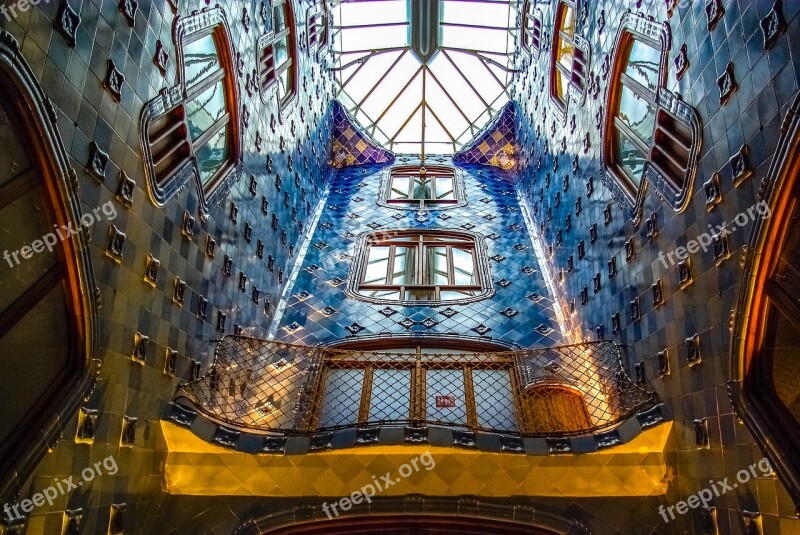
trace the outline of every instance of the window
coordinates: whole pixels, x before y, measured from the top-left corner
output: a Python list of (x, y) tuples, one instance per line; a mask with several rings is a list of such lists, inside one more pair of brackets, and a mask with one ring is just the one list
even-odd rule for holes
[(308, 9), (307, 24), (307, 30), (309, 50), (313, 50), (316, 48), (321, 52), (328, 46), (328, 17), (327, 2), (324, 0), (318, 0), (315, 5)]
[(271, 42), (267, 41), (265, 45), (261, 47), (262, 52), (259, 59), (261, 92), (264, 92), (275, 86), (280, 107), (284, 108), (292, 99), (296, 93), (296, 67), (295, 63), (296, 53), (294, 33), (294, 19), (291, 4), (288, 0), (276, 0), (273, 5), (273, 23), (274, 37)]
[(186, 97), (185, 108), (186, 123), (193, 152), (196, 158), (201, 185), (206, 192), (213, 186), (215, 178), (229, 160), (230, 154), (229, 144), (232, 103), (225, 88), (233, 83), (220, 60), (220, 50), (223, 40), (219, 32), (211, 30), (193, 36), (184, 43), (183, 54)]
[(237, 117), (237, 84), (233, 74), (229, 33), (220, 8), (216, 8), (178, 20), (176, 33), (179, 50), (179, 85), (161, 94), (147, 105), (143, 114), (144, 158), (152, 196), (157, 203), (163, 204), (184, 185), (191, 175), (195, 174), (203, 202), (202, 210), (207, 210), (224, 191), (223, 184), (229, 182), (240, 159), (239, 127)]
[(543, 27), (542, 19), (540, 13), (535, 7), (533, 2), (529, 0), (525, 3), (523, 14), (523, 30), (522, 34), (523, 44), (523, 48), (537, 56), (541, 46), (541, 42)]
[(406, 423), (413, 422), (497, 430), (513, 432), (518, 430), (517, 408), (515, 400), (514, 357), (511, 353), (470, 353), (468, 346), (455, 347), (431, 345), (436, 340), (431, 340), (423, 346), (405, 347), (384, 346), (382, 351), (339, 351), (333, 349), (326, 352), (323, 367), (324, 377), (320, 384), (321, 392), (315, 393), (320, 406), (315, 428), (322, 429), (377, 423)]
[(438, 209), (465, 205), (465, 198), (463, 190), (463, 180), (453, 167), (437, 166), (416, 167), (412, 166), (404, 166), (388, 169), (380, 204), (386, 206), (405, 209)]
[(783, 130), (784, 134), (775, 153), (775, 159), (763, 183), (763, 196), (748, 213), (755, 222), (741, 279), (731, 349), (729, 392), (736, 413), (756, 439), (796, 506), (800, 509), (800, 445), (796, 438), (800, 433), (800, 361), (797, 357), (800, 350), (800, 233), (800, 150), (800, 98), (796, 98), (787, 112)]
[(351, 283), (356, 285), (349, 290), (353, 297), (365, 298), (373, 302), (398, 302), (421, 305), (435, 305), (442, 302), (471, 301), (488, 297), (492, 294), (484, 249), (478, 244), (476, 235), (459, 232), (430, 231), (426, 232), (404, 230), (365, 235), (359, 255), (360, 262), (354, 266), (356, 277), (351, 277)]
[(669, 27), (632, 13), (626, 13), (617, 41), (611, 81), (608, 91), (608, 103), (603, 150), (605, 166), (613, 177), (613, 189), (633, 220), (639, 216), (644, 197), (644, 180), (652, 184), (663, 198), (678, 212), (685, 207), (693, 178), (700, 142), (700, 127), (696, 112), (678, 97), (665, 89), (665, 51), (669, 50)]
[(617, 92), (615, 96), (612, 132), (614, 150), (612, 157), (617, 167), (622, 173), (632, 191), (637, 191), (641, 184), (645, 164), (653, 141), (656, 118), (656, 93), (659, 86), (661, 53), (656, 44), (628, 33), (624, 43), (624, 61), (619, 74)]
[[(580, 94), (585, 94), (585, 80), (587, 65), (588, 48), (583, 44), (583, 40), (576, 34), (577, 18), (577, 7), (574, 0), (560, 0), (556, 12), (551, 74), (551, 95), (557, 105), (563, 112), (566, 108), (568, 99), (568, 89), (570, 85), (574, 86)], [(577, 45), (580, 39), (581, 45)]]
[[(0, 43), (0, 172), (0, 343), (0, 405), (0, 472), (4, 482), (1, 486), (6, 491), (26, 480), (49, 446), (59, 439), (64, 422), (72, 420), (90, 381), (89, 374), (97, 371), (90, 361), (93, 341), (94, 293), (81, 283), (92, 284), (88, 249), (82, 250), (85, 243), (78, 235), (70, 239), (67, 227), (79, 230), (82, 226), (77, 201), (70, 186), (68, 156), (50, 117), (49, 101), (22, 57), (19, 44), (5, 33)], [(103, 208), (101, 218), (117, 214), (108, 210)]]

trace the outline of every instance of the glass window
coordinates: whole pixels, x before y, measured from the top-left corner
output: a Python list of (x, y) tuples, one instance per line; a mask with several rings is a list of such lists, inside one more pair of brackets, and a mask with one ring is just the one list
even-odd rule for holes
[(555, 41), (553, 49), (553, 60), (551, 88), (551, 93), (558, 105), (562, 107), (566, 107), (568, 84), (572, 76), (572, 69), (576, 46), (574, 41), (576, 22), (575, 6), (570, 3), (561, 0), (556, 11), (555, 36)]
[(318, 0), (315, 6), (309, 9), (308, 24), (307, 23), (308, 41), (310, 48), (317, 47), (321, 50), (327, 46), (328, 42), (328, 21), (327, 2), (323, 0)]
[(202, 187), (205, 192), (210, 192), (219, 181), (218, 177), (232, 158), (231, 144), (232, 140), (231, 113), (235, 108), (232, 95), (228, 89), (234, 83), (231, 79), (231, 68), (224, 60), (224, 39), (221, 27), (218, 26), (189, 37), (183, 48), (184, 64), (184, 73), (187, 95), (185, 105), (185, 119)]
[[(14, 99), (0, 86), (0, 139), (4, 143), (0, 161), (0, 249), (3, 253), (0, 269), (0, 397), (0, 457), (10, 460), (19, 446), (30, 446), (33, 435), (40, 433), (41, 425), (58, 410), (65, 392), (74, 387), (84, 366), (81, 335), (84, 331), (83, 314), (76, 311), (78, 304), (72, 299), (78, 293), (72, 285), (71, 269), (66, 265), (73, 254), (65, 248), (70, 239), (65, 222), (58, 219), (57, 214), (63, 212), (54, 206), (46, 184), (48, 177), (36, 163), (48, 155), (44, 150), (35, 157), (31, 140), (26, 138), (25, 123), (16, 109)], [(81, 224), (70, 223), (73, 229)]]
[(485, 291), (479, 271), (476, 244), (472, 236), (441, 232), (424, 233), (412, 231), (401, 231), (387, 238), (369, 237), (358, 289), (360, 295), (391, 301), (449, 301), (482, 295)]
[(614, 100), (610, 105), (611, 132), (612, 150), (610, 154), (611, 167), (616, 169), (631, 197), (635, 197), (642, 182), (644, 170), (653, 144), (656, 125), (656, 96), (659, 82), (661, 53), (652, 42), (631, 33), (626, 33), (621, 40), (621, 61), (625, 62), (618, 66), (617, 79), (613, 81), (612, 95)]
[(390, 172), (389, 181), (387, 186), (388, 190), (384, 192), (385, 202), (391, 206), (419, 209), (433, 208), (454, 205), (460, 201), (457, 191), (457, 178), (453, 168), (437, 167), (395, 167)]
[(266, 89), (277, 83), (277, 93), (280, 107), (285, 107), (296, 93), (295, 82), (296, 73), (294, 20), (291, 3), (285, 0), (276, 0), (273, 9), (273, 26), (275, 33), (272, 43), (266, 47), (272, 51), (261, 55), (261, 70), (262, 88)]

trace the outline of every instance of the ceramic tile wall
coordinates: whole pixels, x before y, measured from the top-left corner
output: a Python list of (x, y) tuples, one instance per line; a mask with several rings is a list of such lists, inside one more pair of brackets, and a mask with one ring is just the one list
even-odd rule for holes
[[(304, 19), (311, 2), (293, 2), (300, 26), (298, 30), (300, 95), (281, 123), (275, 101), (264, 101), (245, 84), (256, 65), (256, 42), (264, 32), (260, 0), (221, 2), (232, 33), (242, 116), (250, 116), (243, 130), (244, 173), (227, 198), (211, 210), (209, 222), (200, 221), (196, 191), (190, 184), (160, 208), (149, 199), (140, 148), (140, 119), (143, 106), (163, 89), (175, 85), (177, 61), (171, 31), (176, 18), (212, 6), (205, 0), (122, 2), (104, 0), (56, 0), (3, 12), (0, 25), (18, 41), (23, 53), (55, 107), (59, 130), (78, 175), (81, 207), (84, 212), (111, 201), (119, 214), (112, 223), (126, 235), (119, 265), (105, 255), (111, 222), (103, 221), (92, 228), (91, 257), (103, 304), (98, 316), (98, 355), (103, 362), (98, 388), (84, 406), (99, 412), (93, 444), (76, 444), (78, 414), (66, 423), (59, 447), (46, 456), (15, 499), (21, 500), (50, 485), (55, 477), (80, 476), (81, 470), (112, 455), (120, 468), (116, 475), (105, 475), (47, 506), (39, 507), (15, 529), (32, 534), (61, 534), (66, 510), (83, 509), (82, 533), (107, 533), (114, 504), (125, 504), (124, 517), (117, 518), (127, 533), (159, 533), (163, 446), (158, 440), (157, 422), (180, 382), (189, 379), (194, 369), (202, 374), (213, 358), (212, 339), (238, 331), (264, 337), (297, 254), (296, 245), (328, 182), (331, 77), (323, 73), (315, 51), (306, 49)], [(109, 157), (102, 183), (86, 173), (92, 141)], [(110, 58), (124, 77), (119, 103), (104, 86)], [(121, 446), (124, 417), (138, 418), (133, 447)], [(135, 182), (130, 208), (118, 196), (122, 171)], [(160, 261), (155, 288), (143, 281), (148, 253)], [(143, 366), (131, 361), (137, 333), (149, 338)], [(76, 23), (74, 47), (60, 30), (63, 15)], [(176, 276), (187, 283), (183, 306), (172, 301)], [(161, 44), (169, 57), (163, 76), (154, 60)], [(178, 351), (175, 373), (165, 373), (168, 348)], [(224, 274), (225, 256), (232, 258), (231, 276)], [(197, 317), (202, 300), (208, 301), (205, 318)], [(187, 217), (194, 217), (191, 234), (185, 232)], [(215, 241), (213, 258), (207, 253), (209, 240)], [(130, 24), (122, 10), (133, 13)]]
[[(674, 411), (677, 430), (671, 473), (671, 493), (662, 501), (667, 507), (707, 486), (709, 481), (730, 477), (763, 457), (748, 433), (735, 417), (727, 395), (729, 331), (728, 323), (737, 295), (741, 271), (738, 259), (750, 237), (752, 222), (730, 235), (731, 256), (717, 266), (711, 250), (691, 255), (692, 284), (681, 291), (677, 266), (665, 265), (657, 258), (707, 231), (708, 225), (729, 222), (756, 203), (756, 194), (777, 145), (784, 113), (797, 91), (800, 59), (796, 44), (799, 30), (797, 1), (778, 4), (789, 28), (768, 51), (760, 23), (776, 5), (770, 0), (743, 0), (680, 2), (670, 18), (664, 2), (643, 0), (632, 2), (603, 1), (579, 4), (579, 33), (592, 44), (586, 105), (569, 104), (565, 122), (555, 119), (554, 108), (546, 92), (551, 52), (543, 51), (537, 59), (520, 58), (527, 63), (514, 88), (522, 107), (518, 134), (524, 150), (519, 187), (543, 229), (547, 246), (553, 245), (552, 271), (567, 270), (561, 297), (565, 303), (576, 302), (575, 320), (584, 335), (595, 340), (601, 327), (603, 335), (628, 346), (635, 360), (643, 361), (648, 379)], [(628, 8), (669, 23), (672, 35), (667, 86), (697, 110), (703, 125), (702, 156), (687, 210), (677, 214), (650, 189), (644, 204), (643, 219), (656, 215), (658, 237), (648, 240), (646, 225), (632, 226), (601, 182), (599, 112), (604, 103), (618, 21)], [(800, 530), (791, 501), (776, 478), (760, 478), (715, 499), (720, 533), (744, 533), (743, 510), (760, 511), (764, 534), (793, 533)], [(657, 532), (705, 533), (705, 516), (697, 508), (676, 521), (657, 527)], [(735, 188), (729, 160), (745, 143), (749, 148), (753, 176)], [(703, 184), (719, 170), (722, 202), (710, 213)], [(738, 89), (723, 106), (717, 80), (731, 63)], [(706, 418), (709, 426), (710, 449), (697, 450), (692, 420)], [(685, 339), (698, 334), (702, 364), (690, 368)], [(556, 2), (536, 2), (543, 16), (546, 35), (552, 36)], [(657, 353), (666, 349), (672, 374), (660, 378)], [(661, 280), (665, 304), (654, 307), (651, 286)], [(630, 302), (639, 297), (641, 319), (632, 318)], [(688, 60), (688, 69), (678, 81), (676, 61)], [(711, 31), (707, 13), (724, 12)], [(615, 260), (618, 274), (609, 279), (608, 262)], [(627, 260), (625, 243), (631, 240), (635, 256)], [(588, 303), (581, 305), (581, 291), (588, 286)], [(579, 242), (584, 241), (586, 256), (578, 258)], [(599, 273), (601, 288), (593, 292), (593, 280)], [(592, 244), (590, 227), (597, 225), (597, 239)], [(610, 205), (611, 219), (605, 224), (604, 210)], [(620, 322), (618, 332), (612, 327), (616, 314)], [(572, 230), (566, 231), (565, 218), (570, 217)], [(594, 191), (586, 193), (590, 180)], [(570, 256), (575, 268), (568, 270)], [(553, 199), (560, 192), (560, 204)]]
[[(532, 247), (532, 243), (509, 176), (492, 167), (466, 166), (463, 173), (467, 202), (466, 206), (431, 211), (399, 210), (377, 205), (386, 166), (350, 167), (337, 172), (333, 179), (331, 192), (290, 297), (276, 337), (282, 340), (309, 345), (328, 344), (337, 340), (382, 334), (428, 336), (447, 334), (495, 340), (522, 347), (550, 346), (560, 342), (562, 338), (545, 282)], [(490, 298), (462, 305), (427, 307), (368, 303), (345, 296), (344, 290), (350, 276), (356, 242), (362, 233), (383, 229), (463, 229), (483, 236), (487, 245), (492, 279), (496, 293)], [(397, 165), (419, 165), (419, 158), (399, 156)], [(429, 157), (428, 164), (451, 165), (451, 158)]]

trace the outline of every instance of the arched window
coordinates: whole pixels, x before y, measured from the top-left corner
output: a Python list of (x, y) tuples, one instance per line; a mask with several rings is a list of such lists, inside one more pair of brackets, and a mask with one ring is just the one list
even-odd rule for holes
[(275, 0), (273, 4), (272, 19), (272, 29), (274, 33), (267, 34), (259, 43), (260, 54), (259, 59), (261, 93), (272, 95), (272, 90), (276, 92), (280, 109), (284, 109), (292, 100), (297, 92), (297, 60), (295, 32), (295, 19), (290, 0)]
[[(69, 175), (67, 157), (46, 107), (46, 97), (27, 66), (18, 55), (18, 48), (11, 37), (0, 29), (0, 147), (0, 245), (0, 403), (0, 473), (5, 474), (13, 468), (21, 482), (38, 459), (63, 431), (61, 424), (72, 417), (88, 383), (92, 334), (93, 294), (84, 287), (92, 279), (86, 253), (81, 251), (81, 224), (70, 184), (65, 180)], [(3, 478), (2, 490), (13, 478)], [(104, 209), (108, 217), (117, 213)]]
[(636, 221), (643, 204), (646, 182), (652, 184), (666, 201), (678, 212), (684, 208), (691, 192), (700, 142), (700, 124), (695, 111), (666, 89), (666, 54), (670, 47), (669, 25), (661, 24), (629, 11), (624, 15), (616, 43), (611, 77), (607, 94), (603, 160), (610, 179), (605, 181), (630, 217)]
[(225, 193), (223, 185), (230, 182), (241, 157), (237, 83), (234, 75), (230, 36), (221, 8), (215, 8), (178, 20), (175, 30), (179, 64), (179, 84), (147, 104), (143, 116), (143, 148), (145, 165), (153, 198), (159, 204), (163, 204), (182, 187), (192, 174), (196, 177), (197, 187), (206, 210)]
[(577, 0), (558, 0), (555, 16), (550, 78), (550, 93), (553, 101), (561, 113), (566, 111), (570, 86), (574, 87), (574, 92), (584, 97), (586, 86), (585, 82), (589, 59), (589, 49), (585, 39), (576, 33), (578, 22), (578, 7)]
[(753, 207), (753, 215), (758, 213), (743, 277), (731, 351), (733, 380), (728, 386), (735, 409), (766, 454), (781, 480), (800, 509), (800, 446), (796, 438), (800, 433), (800, 301), (800, 182), (800, 153), (796, 150), (800, 139), (800, 96), (786, 115), (794, 118), (786, 130), (765, 183), (768, 187), (764, 198)]

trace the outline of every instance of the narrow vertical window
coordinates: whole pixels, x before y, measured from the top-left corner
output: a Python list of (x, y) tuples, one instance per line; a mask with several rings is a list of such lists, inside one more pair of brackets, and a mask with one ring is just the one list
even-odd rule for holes
[(221, 9), (216, 8), (177, 20), (176, 26), (176, 41), (178, 45), (179, 73), (179, 85), (161, 93), (145, 106), (142, 128), (144, 160), (152, 197), (158, 204), (163, 204), (182, 187), (194, 174), (204, 211), (224, 192), (222, 186), (240, 161), (237, 82), (234, 78), (229, 32)]
[(559, 107), (566, 108), (568, 87), (571, 79), (576, 49), (575, 38), (576, 20), (577, 22), (575, 3), (560, 0), (556, 12), (553, 54), (553, 63), (551, 73), (551, 94)]
[(666, 89), (665, 51), (669, 50), (669, 27), (632, 13), (626, 13), (623, 18), (615, 49), (612, 73), (608, 90), (604, 142), (602, 149), (605, 168), (612, 179), (605, 182), (617, 192), (622, 205), (634, 221), (639, 215), (643, 202), (646, 183), (650, 183), (675, 211), (680, 211), (687, 203), (695, 172), (701, 139), (700, 124), (696, 112), (676, 95)]
[(274, 36), (273, 41), (264, 43), (259, 57), (261, 90), (266, 91), (275, 86), (280, 108), (284, 108), (296, 94), (296, 49), (294, 31), (295, 24), (291, 3), (287, 0), (275, 0), (272, 13)]
[(307, 32), (309, 49), (322, 51), (328, 46), (328, 15), (327, 4), (325, 0), (319, 0), (308, 10), (307, 21)]

